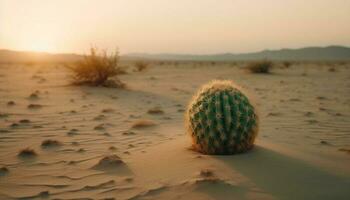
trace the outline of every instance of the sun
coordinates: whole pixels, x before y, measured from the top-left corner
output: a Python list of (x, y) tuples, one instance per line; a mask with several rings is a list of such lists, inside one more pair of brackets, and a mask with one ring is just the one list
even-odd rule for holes
[(29, 51), (42, 52), (52, 52), (54, 50), (52, 42), (51, 42), (47, 40), (34, 40), (36, 41), (32, 41), (32, 43), (28, 44), (27, 50), (28, 49)]
[(52, 34), (31, 34), (33, 35), (28, 35), (25, 40), (22, 40), (22, 44), (23, 48), (24, 49), (28, 51), (41, 52), (54, 52), (56, 47), (56, 42), (54, 37), (52, 37)]

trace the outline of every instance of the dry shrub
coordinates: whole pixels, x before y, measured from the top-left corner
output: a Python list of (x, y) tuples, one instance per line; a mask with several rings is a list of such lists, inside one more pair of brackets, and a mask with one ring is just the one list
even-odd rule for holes
[[(120, 74), (121, 70), (118, 64), (119, 60), (119, 56), (118, 51), (108, 55), (106, 51), (99, 52), (96, 48), (92, 47), (90, 50), (90, 55), (86, 55), (83, 60), (78, 62), (72, 66), (67, 67), (72, 71), (73, 83), (76, 84), (83, 84), (95, 86), (118, 87), (124, 87), (123, 83), (117, 79), (116, 81), (109, 80), (109, 78), (114, 77)], [(116, 84), (111, 84), (111, 81), (115, 83)]]
[(284, 60), (283, 65), (285, 68), (289, 68), (292, 64), (293, 63), (289, 61), (285, 61)]
[(266, 60), (261, 60), (263, 61), (258, 61), (250, 63), (246, 66), (247, 70), (248, 70), (252, 73), (270, 73), (270, 71), (273, 65), (273, 62)]
[(138, 61), (136, 62), (135, 63), (136, 71), (140, 72), (146, 70), (148, 67), (149, 65), (150, 64), (144, 61)]

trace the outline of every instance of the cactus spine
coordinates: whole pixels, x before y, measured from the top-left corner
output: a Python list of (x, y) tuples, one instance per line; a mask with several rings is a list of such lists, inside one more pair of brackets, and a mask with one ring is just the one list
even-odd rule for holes
[(247, 97), (230, 81), (213, 81), (213, 82), (203, 86), (201, 90), (194, 96), (187, 109), (186, 114), (186, 119), (187, 129), (192, 139), (192, 143), (195, 150), (207, 154), (232, 154), (244, 152), (252, 148), (253, 147), (255, 138), (258, 132), (258, 117), (255, 109)]

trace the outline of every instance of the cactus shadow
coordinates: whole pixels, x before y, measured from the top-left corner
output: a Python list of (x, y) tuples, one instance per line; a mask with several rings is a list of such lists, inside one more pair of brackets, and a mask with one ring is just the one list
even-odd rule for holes
[(216, 156), (217, 159), (223, 162), (234, 170), (239, 172), (256, 184), (260, 188), (278, 199), (288, 199), (292, 200), (297, 199), (319, 200), (324, 199), (348, 199), (350, 196), (350, 179), (345, 177), (340, 177), (329, 173), (315, 166), (310, 165), (304, 161), (285, 155), (264, 147), (256, 146), (254, 149), (246, 153), (233, 156)]

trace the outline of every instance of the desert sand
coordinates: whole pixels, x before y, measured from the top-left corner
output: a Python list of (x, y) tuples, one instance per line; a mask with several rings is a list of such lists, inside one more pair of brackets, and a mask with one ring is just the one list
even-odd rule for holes
[[(272, 74), (251, 74), (239, 68), (242, 66), (221, 63), (202, 65), (191, 63), (181, 63), (177, 65), (152, 65), (144, 72), (131, 72), (119, 78), (128, 85), (126, 89), (78, 86), (70, 86), (69, 75), (63, 66), (48, 66), (4, 65), (0, 66), (0, 199), (197, 199), (306, 199), (310, 200), (335, 199), (350, 199), (350, 64), (334, 66), (335, 71), (329, 71), (329, 65), (307, 63), (294, 65), (287, 69), (275, 67)], [(191, 141), (184, 128), (184, 113), (187, 104), (193, 95), (201, 85), (213, 79), (232, 80), (246, 90), (257, 104), (260, 117), (260, 129), (255, 148), (247, 153), (229, 156), (215, 156), (203, 155), (191, 150)]]

